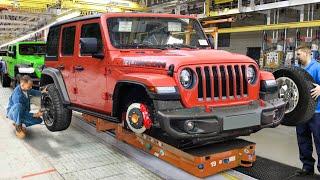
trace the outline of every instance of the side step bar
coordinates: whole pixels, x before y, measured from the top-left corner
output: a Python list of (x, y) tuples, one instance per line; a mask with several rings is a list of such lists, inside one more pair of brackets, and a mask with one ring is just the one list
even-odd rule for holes
[(66, 107), (71, 110), (72, 110), (86, 114), (94, 116), (107, 121), (118, 123), (122, 122), (117, 118), (100, 113), (96, 112), (95, 112), (85, 109), (73, 106), (68, 106), (70, 107)]

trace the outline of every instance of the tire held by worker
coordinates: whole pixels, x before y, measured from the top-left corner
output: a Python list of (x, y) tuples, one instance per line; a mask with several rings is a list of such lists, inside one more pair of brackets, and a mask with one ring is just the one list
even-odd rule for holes
[[(305, 123), (312, 118), (316, 107), (316, 101), (311, 96), (310, 92), (314, 87), (313, 85), (314, 81), (312, 77), (303, 69), (299, 67), (292, 67), (280, 69), (274, 72), (273, 73), (277, 81), (279, 89), (279, 96), (280, 98), (281, 89), (284, 82), (280, 81), (284, 76), (287, 81), (293, 81), (296, 86), (298, 90), (298, 101), (295, 107), (291, 110), (287, 110), (285, 115), (281, 123), (282, 124), (288, 126), (295, 126), (299, 124)], [(284, 98), (287, 102), (287, 109), (290, 104), (290, 101), (292, 101), (292, 90), (288, 89), (286, 93), (288, 95)]]

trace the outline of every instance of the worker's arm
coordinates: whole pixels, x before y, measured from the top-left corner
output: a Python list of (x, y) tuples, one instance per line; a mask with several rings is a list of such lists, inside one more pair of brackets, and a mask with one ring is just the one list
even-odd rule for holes
[[(311, 95), (313, 99), (314, 98), (316, 101), (317, 99), (320, 95), (320, 85), (315, 83), (313, 83), (314, 87), (311, 91)], [(320, 82), (320, 69), (316, 69), (318, 70), (317, 73), (316, 77), (314, 78), (315, 82)]]
[(46, 93), (47, 91), (47, 87), (46, 87), (41, 91), (35, 90), (33, 89), (29, 90), (29, 94), (33, 96), (41, 96), (42, 93)]
[(30, 89), (29, 92), (30, 95), (33, 96), (41, 96), (41, 91), (36, 90), (32, 89)]

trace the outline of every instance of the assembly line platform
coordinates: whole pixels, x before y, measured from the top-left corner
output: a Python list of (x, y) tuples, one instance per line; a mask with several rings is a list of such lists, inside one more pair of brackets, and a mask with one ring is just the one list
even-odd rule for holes
[[(158, 158), (121, 141), (117, 140), (111, 132), (97, 132), (95, 126), (84, 121), (81, 114), (74, 113), (71, 126), (67, 130), (60, 132), (51, 132), (46, 129), (45, 125), (38, 125), (28, 129), (27, 136), (23, 141), (15, 137), (14, 129), (10, 120), (5, 117), (5, 109), (12, 90), (8, 88), (0, 88), (0, 179), (140, 179), (198, 179), (198, 178)], [(257, 156), (257, 159), (253, 167), (249, 168), (241, 167), (221, 172), (221, 173), (205, 178), (206, 179), (215, 179), (219, 180), (230, 179), (302, 179), (292, 176), (298, 168), (287, 165), (268, 159)], [(37, 105), (39, 100), (34, 98), (32, 102)], [(308, 179), (319, 179), (319, 176), (315, 177), (308, 177)], [(200, 151), (194, 151), (195, 154)]]

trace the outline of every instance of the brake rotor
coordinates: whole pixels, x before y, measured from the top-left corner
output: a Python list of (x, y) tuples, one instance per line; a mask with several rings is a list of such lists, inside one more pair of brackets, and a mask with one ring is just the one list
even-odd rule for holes
[(145, 130), (150, 128), (152, 124), (152, 122), (149, 116), (148, 110), (147, 110), (146, 106), (140, 103), (133, 103), (128, 107), (126, 115), (126, 121), (128, 126), (133, 132), (138, 133), (140, 134), (144, 132)]

